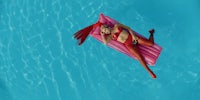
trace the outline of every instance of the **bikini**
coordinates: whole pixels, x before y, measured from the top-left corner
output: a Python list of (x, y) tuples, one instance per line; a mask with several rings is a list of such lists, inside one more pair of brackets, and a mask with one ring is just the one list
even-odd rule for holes
[[(119, 27), (118, 28), (118, 32), (117, 32), (112, 35), (112, 39), (114, 40), (118, 40), (117, 39), (123, 30), (123, 28)], [(124, 43), (125, 45), (129, 45), (132, 44), (132, 37), (130, 33), (129, 33), (128, 37)]]

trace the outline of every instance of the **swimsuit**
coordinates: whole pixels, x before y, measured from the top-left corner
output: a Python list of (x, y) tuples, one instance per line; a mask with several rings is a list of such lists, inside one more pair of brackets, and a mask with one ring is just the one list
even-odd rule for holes
[(123, 29), (120, 27), (118, 27), (118, 32), (114, 33), (112, 36), (113, 41), (114, 40), (118, 40), (117, 39), (122, 31)]
[[(121, 27), (118, 27), (118, 32), (114, 33), (112, 36), (113, 41), (114, 40), (118, 40), (117, 39), (123, 30)], [(128, 37), (124, 43), (126, 45), (128, 45), (132, 44), (132, 37), (130, 33), (129, 33)]]

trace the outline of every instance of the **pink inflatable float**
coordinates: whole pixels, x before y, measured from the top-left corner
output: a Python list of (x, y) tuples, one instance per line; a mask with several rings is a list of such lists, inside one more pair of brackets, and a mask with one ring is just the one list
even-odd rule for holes
[[(96, 23), (85, 28), (81, 30), (74, 34), (74, 36), (78, 41), (79, 39), (79, 45), (81, 45), (85, 40), (89, 34), (93, 37), (101, 42), (103, 42), (101, 37), (100, 28), (102, 24), (104, 24), (108, 25), (112, 27), (115, 25), (113, 24), (120, 23), (107, 16), (105, 16), (102, 14), (100, 14), (100, 18), (99, 19)], [(139, 49), (139, 50), (141, 54), (144, 58), (147, 64), (150, 65), (155, 65), (156, 61), (160, 54), (162, 50), (162, 48), (158, 45), (154, 43), (154, 45), (152, 46), (138, 45)], [(107, 45), (112, 48), (125, 54), (132, 58), (137, 59), (134, 55), (131, 54), (131, 53), (128, 49), (124, 44), (114, 40), (111, 40)], [(132, 30), (135, 34), (137, 37), (144, 38), (143, 36)]]

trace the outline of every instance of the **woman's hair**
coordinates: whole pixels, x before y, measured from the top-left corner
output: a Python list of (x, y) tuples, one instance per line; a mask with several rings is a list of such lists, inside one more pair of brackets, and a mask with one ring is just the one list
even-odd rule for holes
[(111, 27), (105, 24), (102, 24), (100, 28), (102, 32), (103, 27), (104, 28), (109, 28)]
[(105, 24), (103, 24), (102, 23), (101, 28), (108, 28), (109, 26)]

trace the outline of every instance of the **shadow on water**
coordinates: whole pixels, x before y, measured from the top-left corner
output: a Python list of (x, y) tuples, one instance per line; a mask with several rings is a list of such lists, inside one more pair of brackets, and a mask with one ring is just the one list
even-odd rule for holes
[(9, 90), (8, 89), (5, 83), (1, 78), (0, 81), (0, 100), (13, 100)]

